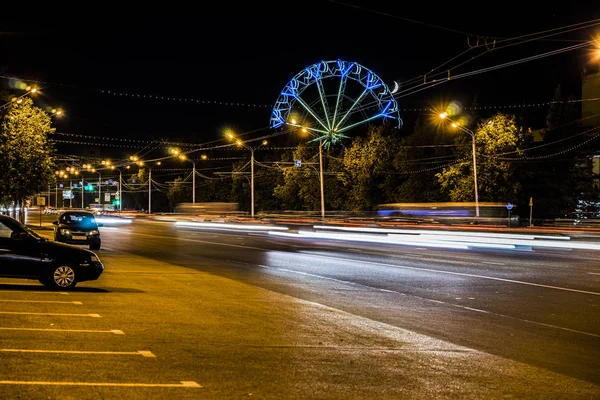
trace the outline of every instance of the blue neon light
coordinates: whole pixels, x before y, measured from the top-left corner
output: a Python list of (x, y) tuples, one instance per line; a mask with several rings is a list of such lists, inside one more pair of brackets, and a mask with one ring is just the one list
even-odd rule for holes
[[(270, 124), (272, 128), (278, 128), (285, 124), (297, 102), (302, 99), (301, 94), (312, 85), (318, 85), (320, 92), (323, 88), (321, 82), (325, 79), (335, 77), (340, 78), (339, 95), (337, 88), (335, 93), (324, 93), (323, 107), (327, 108), (319, 112), (321, 126), (328, 125), (333, 132), (335, 124), (337, 129), (343, 130), (344, 126), (355, 126), (361, 123), (350, 123), (349, 119), (343, 119), (342, 113), (340, 109), (341, 99), (345, 97), (346, 79), (361, 85), (369, 93), (365, 93), (355, 100), (357, 103), (355, 109), (360, 109), (360, 104), (376, 104), (378, 111), (372, 117), (366, 118), (363, 122), (379, 117), (397, 120), (399, 128), (402, 124), (397, 103), (386, 84), (374, 73), (358, 63), (339, 60), (334, 61), (323, 61), (306, 67), (292, 78), (284, 87), (275, 103), (271, 115)], [(306, 100), (300, 104), (306, 110), (307, 104), (314, 103)], [(337, 101), (329, 103), (327, 97), (336, 97)], [(379, 89), (375, 94), (374, 89)]]

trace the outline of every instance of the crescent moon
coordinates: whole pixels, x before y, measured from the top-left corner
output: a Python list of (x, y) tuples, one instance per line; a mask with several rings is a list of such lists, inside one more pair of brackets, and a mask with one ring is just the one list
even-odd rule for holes
[(399, 89), (399, 85), (398, 85), (397, 81), (394, 81), (394, 87), (392, 91), (391, 92), (392, 94), (396, 93)]

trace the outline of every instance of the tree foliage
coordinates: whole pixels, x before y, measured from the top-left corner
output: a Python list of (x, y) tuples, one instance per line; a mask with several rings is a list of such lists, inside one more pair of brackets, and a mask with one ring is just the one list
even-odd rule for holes
[[(515, 116), (502, 113), (498, 113), (488, 120), (481, 121), (473, 133), (475, 138), (479, 201), (499, 202), (513, 201), (520, 196), (521, 183), (516, 178), (516, 168), (508, 161), (503, 160), (503, 155), (509, 155), (514, 158), (519, 156), (526, 138), (531, 132), (517, 125)], [(474, 187), (472, 155), (472, 136), (466, 133), (456, 138), (457, 154), (462, 161), (447, 167), (441, 172), (436, 175), (442, 189), (448, 193), (452, 201), (474, 201)]]
[(191, 187), (187, 184), (184, 181), (181, 177), (177, 177), (169, 188), (166, 194), (169, 204), (171, 211), (175, 210), (177, 204), (185, 202), (189, 202), (191, 198)]
[(51, 117), (41, 109), (33, 105), (33, 101), (26, 97), (21, 99), (21, 103), (13, 102), (2, 116), (2, 121), (0, 131), (0, 169), (3, 174), (0, 184), (0, 195), (3, 201), (20, 205), (27, 198), (46, 189), (49, 185), (53, 185), (55, 177), (54, 172), (55, 168), (52, 157), (53, 153), (53, 145), (47, 136), (55, 131), (51, 126)]
[(346, 208), (353, 211), (362, 210), (372, 210), (379, 204), (383, 203), (386, 184), (391, 173), (390, 168), (395, 152), (397, 140), (390, 132), (387, 125), (370, 128), (366, 137), (356, 137), (344, 153), (343, 160), (343, 166), (345, 170), (342, 180), (347, 191)]

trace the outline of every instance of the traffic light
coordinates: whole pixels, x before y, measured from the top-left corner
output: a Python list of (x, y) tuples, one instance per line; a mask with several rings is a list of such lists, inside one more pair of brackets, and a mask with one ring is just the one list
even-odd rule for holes
[(89, 185), (85, 186), (85, 190), (88, 191), (94, 191), (94, 186), (91, 184), (87, 184)]
[(120, 205), (120, 200), (114, 200), (112, 203), (113, 205), (118, 206)]

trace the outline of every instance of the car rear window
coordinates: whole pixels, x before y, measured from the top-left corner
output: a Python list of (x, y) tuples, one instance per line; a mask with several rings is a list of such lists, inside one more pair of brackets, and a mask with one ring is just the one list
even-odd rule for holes
[(85, 214), (67, 214), (60, 217), (60, 222), (67, 225), (74, 225), (84, 227), (97, 227), (97, 223), (93, 215)]

